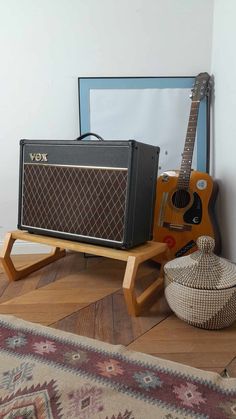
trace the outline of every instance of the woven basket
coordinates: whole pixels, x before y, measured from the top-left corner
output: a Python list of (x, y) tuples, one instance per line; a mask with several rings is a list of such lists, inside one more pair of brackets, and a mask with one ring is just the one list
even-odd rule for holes
[(190, 255), (172, 260), (166, 264), (164, 268), (165, 274), (165, 295), (170, 307), (179, 318), (195, 326), (207, 329), (220, 329), (228, 326), (236, 320), (236, 266), (227, 260), (219, 257), (213, 253), (215, 242), (211, 237), (205, 236), (200, 236), (197, 241), (198, 250)]

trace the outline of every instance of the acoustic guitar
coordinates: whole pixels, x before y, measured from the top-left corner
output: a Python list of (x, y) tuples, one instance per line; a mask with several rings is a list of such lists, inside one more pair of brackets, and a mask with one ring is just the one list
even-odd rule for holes
[(167, 243), (170, 251), (170, 257), (173, 258), (186, 255), (196, 250), (196, 239), (202, 235), (207, 235), (213, 237), (216, 242), (216, 253), (220, 252), (220, 243), (218, 230), (216, 220), (214, 214), (214, 206), (217, 193), (217, 186), (210, 175), (204, 172), (194, 171), (191, 169), (200, 102), (208, 93), (209, 89), (210, 77), (208, 73), (201, 73), (196, 77), (191, 97), (192, 100), (186, 136), (184, 148), (180, 170), (172, 170), (162, 173), (157, 180), (156, 201), (154, 219), (154, 227), (153, 236), (155, 241)]

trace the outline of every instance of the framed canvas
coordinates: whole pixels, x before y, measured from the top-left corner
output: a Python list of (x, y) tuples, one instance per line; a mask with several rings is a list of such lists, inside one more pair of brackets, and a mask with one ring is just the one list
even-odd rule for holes
[[(179, 168), (181, 163), (181, 156), (184, 146), (191, 104), (190, 94), (196, 77), (187, 77), (82, 77), (78, 79), (79, 101), (79, 118), (80, 134), (87, 132), (94, 132), (109, 140), (132, 139), (159, 146), (160, 150), (159, 172)], [(209, 172), (209, 101), (206, 96), (200, 103), (193, 160), (193, 169)]]

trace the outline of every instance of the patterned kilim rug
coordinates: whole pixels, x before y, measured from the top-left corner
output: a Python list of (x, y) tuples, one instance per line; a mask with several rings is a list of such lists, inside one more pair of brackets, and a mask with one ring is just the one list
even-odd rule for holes
[(129, 351), (122, 346), (116, 346), (26, 322), (11, 316), (1, 315), (0, 323), (0, 419), (46, 419), (50, 418), (113, 419), (153, 419), (206, 418), (222, 419), (236, 417), (236, 379), (223, 378), (217, 374), (203, 371), (139, 353)]

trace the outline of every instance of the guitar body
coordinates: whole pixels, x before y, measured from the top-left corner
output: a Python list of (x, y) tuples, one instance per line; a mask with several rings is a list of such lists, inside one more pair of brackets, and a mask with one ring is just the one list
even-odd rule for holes
[(195, 171), (191, 171), (188, 188), (179, 188), (179, 171), (167, 171), (160, 176), (157, 181), (156, 202), (154, 220), (154, 229), (153, 233), (155, 241), (163, 242), (167, 242), (170, 252), (170, 257), (174, 258), (188, 254), (196, 250), (196, 241), (199, 236), (206, 235), (213, 237), (216, 242), (216, 253), (219, 252), (219, 242), (218, 231), (214, 215), (214, 205), (217, 193), (217, 188), (211, 177), (206, 173)]

